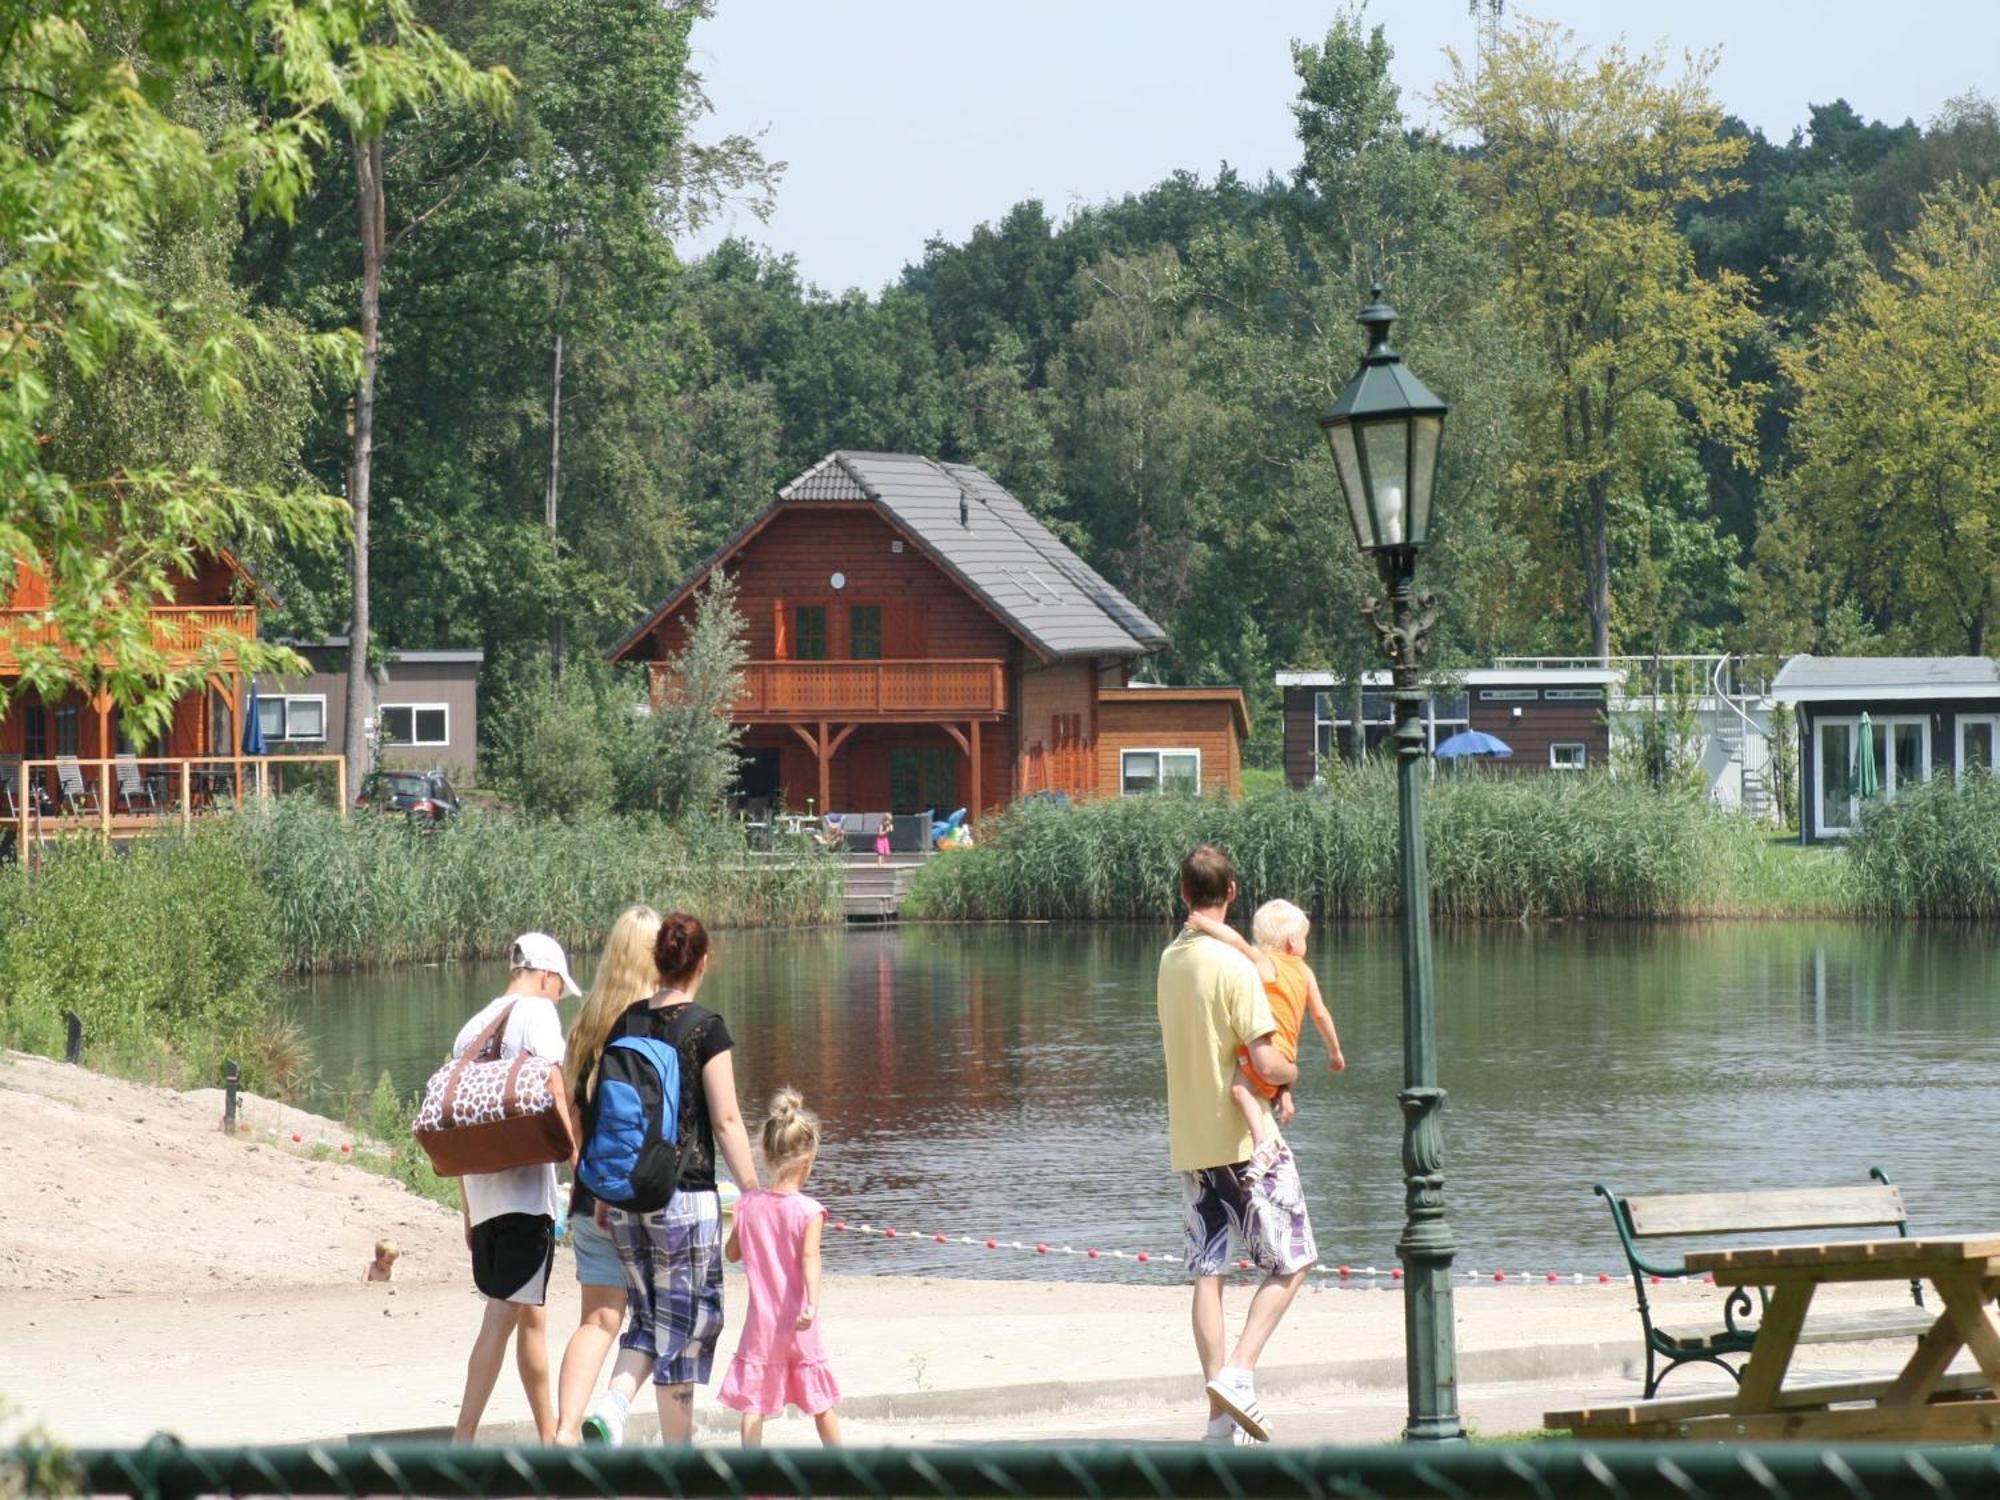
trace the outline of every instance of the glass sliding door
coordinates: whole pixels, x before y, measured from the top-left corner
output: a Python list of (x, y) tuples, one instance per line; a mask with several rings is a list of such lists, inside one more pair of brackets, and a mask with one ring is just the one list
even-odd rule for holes
[(1844, 834), (1851, 831), (1853, 818), (1855, 755), (1857, 724), (1851, 720), (1821, 720), (1817, 727), (1817, 754), (1815, 758), (1815, 803), (1818, 811), (1817, 832), (1822, 836)]

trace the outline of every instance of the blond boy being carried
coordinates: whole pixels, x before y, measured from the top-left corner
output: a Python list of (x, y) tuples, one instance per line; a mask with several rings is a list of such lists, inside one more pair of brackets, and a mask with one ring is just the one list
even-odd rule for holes
[[(1247, 941), (1226, 923), (1201, 914), (1190, 914), (1187, 927), (1236, 948), (1255, 964), (1278, 1026), (1272, 1041), (1287, 1060), (1296, 1062), (1304, 1018), (1309, 1014), (1329, 1053), (1329, 1071), (1338, 1075), (1346, 1065), (1335, 1026), (1312, 971), (1305, 958), (1310, 922), (1302, 910), (1286, 900), (1272, 900), (1259, 907), (1252, 918), (1252, 941)], [(1288, 1124), (1296, 1112), (1291, 1087), (1270, 1084), (1257, 1073), (1245, 1049), (1239, 1048), (1230, 1094), (1247, 1123), (1257, 1148), (1250, 1171), (1268, 1166), (1276, 1139), (1266, 1101), (1276, 1111), (1279, 1124)]]

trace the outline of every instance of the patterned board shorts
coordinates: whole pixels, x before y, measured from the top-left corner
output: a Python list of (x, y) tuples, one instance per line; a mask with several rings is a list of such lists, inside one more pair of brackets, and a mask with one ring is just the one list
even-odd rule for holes
[(1270, 1276), (1287, 1276), (1311, 1267), (1318, 1258), (1297, 1165), (1288, 1146), (1279, 1143), (1269, 1170), (1253, 1174), (1248, 1162), (1182, 1173), (1188, 1275), (1195, 1277), (1223, 1275), (1239, 1256), (1231, 1247), (1232, 1239), (1242, 1246), (1242, 1254)]
[(656, 1385), (706, 1384), (710, 1378), (715, 1346), (723, 1327), (723, 1274), (720, 1196), (712, 1190), (677, 1192), (663, 1209), (645, 1216), (611, 1209), (611, 1234), (625, 1279), (629, 1314), (620, 1347), (652, 1356)]

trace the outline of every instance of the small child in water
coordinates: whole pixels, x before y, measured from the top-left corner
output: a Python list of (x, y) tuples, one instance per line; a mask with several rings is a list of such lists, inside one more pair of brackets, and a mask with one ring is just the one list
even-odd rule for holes
[(821, 1236), (826, 1210), (801, 1191), (812, 1169), (821, 1137), (819, 1123), (795, 1089), (784, 1088), (774, 1097), (760, 1136), (771, 1187), (741, 1193), (724, 1249), (726, 1260), (743, 1263), (749, 1292), (749, 1309), (738, 1348), (717, 1399), (740, 1413), (742, 1446), (760, 1447), (765, 1418), (781, 1414), (789, 1403), (814, 1418), (823, 1445), (837, 1447), (839, 1390), (820, 1341)]
[(373, 1260), (369, 1262), (364, 1271), (364, 1282), (387, 1282), (391, 1280), (394, 1264), (400, 1256), (399, 1248), (393, 1239), (384, 1238), (377, 1241)]
[[(1245, 954), (1257, 968), (1277, 1023), (1275, 1043), (1288, 1060), (1296, 1061), (1304, 1017), (1309, 1013), (1329, 1052), (1329, 1072), (1342, 1073), (1345, 1061), (1335, 1026), (1305, 955), (1310, 922), (1301, 909), (1286, 900), (1273, 900), (1258, 908), (1252, 919), (1252, 942), (1246, 942), (1232, 927), (1204, 916), (1190, 915), (1187, 928), (1220, 940)], [(1269, 1143), (1277, 1138), (1270, 1130), (1266, 1101), (1276, 1110), (1280, 1126), (1289, 1123), (1296, 1111), (1291, 1089), (1270, 1084), (1255, 1073), (1246, 1048), (1240, 1048), (1230, 1094), (1246, 1120), (1257, 1149), (1256, 1162), (1267, 1160)]]

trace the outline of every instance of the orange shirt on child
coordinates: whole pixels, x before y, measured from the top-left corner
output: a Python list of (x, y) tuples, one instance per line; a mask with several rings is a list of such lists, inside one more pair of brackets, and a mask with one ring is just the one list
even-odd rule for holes
[[(1296, 1061), (1303, 1022), (1310, 997), (1309, 971), (1304, 957), (1290, 954), (1268, 954), (1276, 968), (1276, 977), (1264, 986), (1276, 1022), (1275, 1043), (1287, 1061)], [(1253, 1088), (1266, 1100), (1275, 1098), (1280, 1088), (1263, 1079), (1251, 1064), (1247, 1047), (1238, 1047), (1238, 1059)]]

